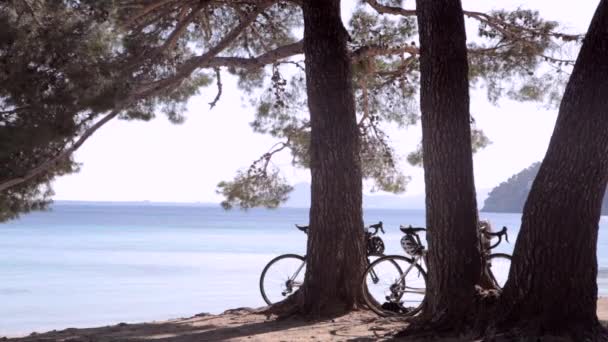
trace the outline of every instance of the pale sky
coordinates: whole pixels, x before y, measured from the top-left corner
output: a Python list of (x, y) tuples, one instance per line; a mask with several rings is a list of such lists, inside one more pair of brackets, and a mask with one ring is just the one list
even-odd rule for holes
[[(57, 200), (124, 201), (199, 202), (218, 202), (222, 198), (214, 192), (219, 181), (232, 179), (237, 169), (246, 167), (277, 142), (273, 138), (253, 133), (248, 125), (253, 118), (254, 110), (243, 101), (233, 79), (224, 74), (223, 96), (215, 109), (209, 110), (208, 104), (215, 95), (215, 88), (208, 88), (189, 102), (186, 123), (174, 126), (161, 115), (151, 122), (137, 122), (115, 121), (106, 125), (84, 144), (76, 154), (76, 160), (83, 163), (81, 172), (56, 179), (54, 186)], [(545, 153), (558, 110), (547, 110), (537, 104), (503, 100), (497, 108), (486, 100), (484, 92), (473, 91), (471, 95), (471, 113), (493, 143), (473, 157), (477, 189), (492, 188), (534, 162), (541, 160)], [(543, 18), (558, 21), (572, 33), (585, 32), (599, 0), (583, 0), (575, 2), (563, 0), (495, 1), (463, 0), (463, 7), (468, 10), (483, 11), (502, 8), (511, 9), (519, 7), (539, 10)], [(420, 125), (392, 132), (390, 138), (402, 157), (415, 148), (420, 139)], [(289, 154), (286, 152), (273, 160), (290, 182), (295, 183), (310, 180), (309, 170), (291, 168)], [(412, 180), (405, 196), (424, 193), (423, 169), (410, 167), (404, 159), (401, 165)], [(412, 8), (414, 1), (408, 0), (404, 3)], [(346, 15), (350, 10), (346, 5), (343, 11)]]

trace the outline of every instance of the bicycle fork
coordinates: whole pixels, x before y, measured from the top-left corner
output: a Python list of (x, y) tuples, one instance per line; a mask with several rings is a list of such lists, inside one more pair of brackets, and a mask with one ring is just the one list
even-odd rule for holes
[[(414, 257), (408, 268), (404, 271), (398, 279), (391, 285), (390, 290), (391, 291), (390, 295), (386, 297), (387, 300), (395, 302), (400, 302), (401, 299), (406, 292), (410, 292), (415, 293), (422, 294), (426, 293), (424, 289), (417, 288), (409, 286), (408, 285), (405, 278), (414, 267), (423, 263), (424, 259), (422, 254)], [(410, 289), (410, 291), (407, 290)]]

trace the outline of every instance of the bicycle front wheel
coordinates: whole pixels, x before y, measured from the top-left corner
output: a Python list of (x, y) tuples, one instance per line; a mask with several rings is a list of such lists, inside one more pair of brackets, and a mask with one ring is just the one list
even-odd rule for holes
[(368, 307), (380, 316), (412, 316), (420, 311), (426, 292), (426, 273), (420, 266), (411, 259), (403, 256), (393, 255), (380, 258), (369, 265), (365, 273), (362, 283), (362, 288), (365, 301)]
[(489, 272), (490, 277), (494, 282), (498, 289), (502, 289), (506, 283), (509, 273), (511, 262), (511, 256), (507, 254), (499, 253), (488, 255), (487, 260), (487, 268)]
[(270, 261), (265, 267), (261, 274), (259, 283), (261, 294), (265, 302), (269, 305), (279, 302), (283, 300), (295, 292), (303, 283), (305, 272), (305, 257), (294, 254), (286, 254), (277, 257)]

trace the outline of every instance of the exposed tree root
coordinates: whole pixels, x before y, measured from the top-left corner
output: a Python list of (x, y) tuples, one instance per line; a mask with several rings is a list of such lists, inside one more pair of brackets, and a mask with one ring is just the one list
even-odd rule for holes
[(292, 317), (300, 314), (298, 303), (298, 297), (301, 295), (299, 290), (292, 295), (288, 297), (284, 300), (280, 302), (274, 304), (261, 311), (260, 313), (269, 316), (273, 315), (278, 317), (278, 319)]
[(453, 339), (465, 341), (469, 341), (481, 338), (486, 332), (491, 323), (491, 319), (494, 315), (500, 292), (493, 289), (488, 290), (480, 287), (476, 287), (476, 294), (473, 301), (467, 310), (462, 310), (457, 313), (449, 313), (446, 311), (436, 312), (430, 315), (422, 312), (422, 314), (409, 319), (409, 326), (395, 335), (398, 338), (405, 338), (425, 340), (431, 341), (435, 339)]
[(331, 302), (318, 301), (312, 305), (308, 304), (304, 297), (304, 292), (299, 288), (295, 293), (279, 303), (274, 304), (259, 312), (261, 314), (269, 316), (275, 316), (279, 319), (283, 319), (297, 317), (313, 320), (333, 318), (341, 316), (355, 310), (365, 308), (364, 304), (359, 304), (351, 305), (335, 300)]
[(608, 330), (598, 322), (588, 322), (578, 323), (572, 322), (566, 326), (549, 328), (543, 326), (539, 319), (521, 319), (508, 324), (502, 323), (500, 328), (496, 328), (495, 317), (496, 309), (495, 305), (480, 305), (476, 311), (464, 317), (456, 317), (443, 313), (429, 317), (422, 315), (409, 320), (410, 326), (393, 336), (398, 340), (433, 341), (443, 339), (451, 339), (461, 341), (508, 342), (608, 342)]
[(396, 334), (394, 338), (403, 338), (415, 340), (430, 341), (449, 338), (460, 340), (470, 340), (479, 335), (476, 329), (476, 316), (472, 310), (462, 310), (464, 311), (450, 313), (446, 311), (435, 312), (431, 314), (427, 314), (423, 311), (421, 315), (415, 316), (408, 320), (409, 324), (408, 327)]
[(522, 341), (547, 342), (551, 341), (562, 342), (608, 342), (608, 330), (597, 321), (593, 322), (572, 322), (564, 326), (545, 327), (539, 319), (521, 317), (516, 321), (502, 323), (499, 329), (491, 327), (487, 330), (483, 340), (485, 342)]

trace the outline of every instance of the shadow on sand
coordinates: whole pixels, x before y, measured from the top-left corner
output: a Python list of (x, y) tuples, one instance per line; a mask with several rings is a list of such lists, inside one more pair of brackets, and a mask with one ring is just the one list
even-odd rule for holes
[[(219, 341), (244, 339), (249, 341), (264, 340), (281, 340), (281, 335), (286, 341), (296, 334), (303, 339), (310, 341), (326, 340), (316, 335), (316, 331), (312, 327), (321, 324), (326, 326), (325, 333), (338, 340), (363, 341), (373, 341), (378, 340), (376, 335), (370, 332), (370, 338), (349, 334), (342, 324), (336, 325), (335, 320), (321, 321), (309, 321), (295, 318), (278, 320), (274, 319), (269, 319), (265, 316), (247, 311), (242, 311), (219, 315), (199, 315), (192, 318), (155, 323), (129, 324), (122, 323), (118, 325), (94, 328), (78, 329), (73, 328), (57, 331), (33, 334), (27, 337), (10, 339), (5, 341), (24, 342), (44, 341), (79, 342), (151, 341), (168, 342)], [(335, 325), (333, 330), (331, 325)], [(289, 334), (285, 333), (289, 330)]]

